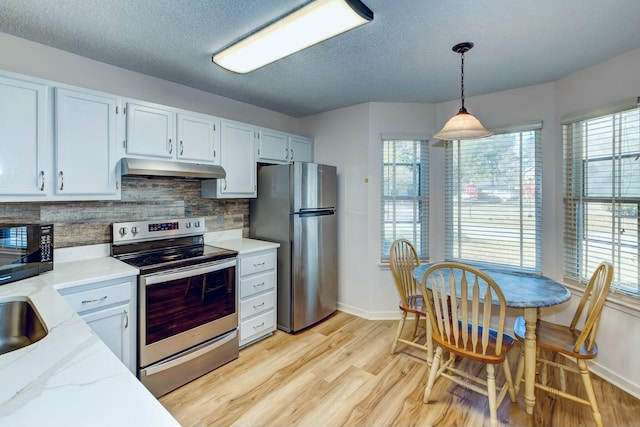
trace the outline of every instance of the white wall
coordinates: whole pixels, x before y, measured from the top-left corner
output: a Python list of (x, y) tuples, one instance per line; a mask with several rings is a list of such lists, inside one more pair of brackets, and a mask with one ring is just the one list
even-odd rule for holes
[[(380, 133), (435, 133), (449, 117), (458, 112), (458, 100), (435, 105), (379, 103), (360, 105), (301, 119), (303, 132), (315, 137), (315, 154), (318, 161), (337, 165), (342, 175), (339, 184), (341, 193), (340, 238), (340, 291), (339, 308), (371, 319), (398, 318), (397, 297), (389, 269), (379, 268), (380, 228)], [(497, 128), (536, 121), (543, 121), (543, 274), (562, 281), (563, 218), (562, 195), (562, 137), (560, 118), (562, 114), (583, 110), (640, 94), (640, 81), (637, 77), (640, 66), (640, 50), (636, 50), (555, 82), (468, 98), (465, 106), (489, 128)], [(599, 337), (600, 355), (593, 371), (640, 398), (640, 366), (635, 359), (640, 349), (640, 304), (635, 300), (620, 300), (619, 295), (612, 295), (604, 310)], [(430, 254), (433, 261), (442, 260), (444, 235), (443, 148), (434, 143), (430, 148)], [(580, 291), (574, 291), (573, 300), (558, 307), (543, 310), (543, 315), (552, 320), (567, 322), (574, 311)], [(511, 310), (511, 318), (521, 313)], [(363, 184), (364, 178), (368, 178), (368, 184)], [(361, 210), (366, 203), (367, 211)]]
[(272, 111), (194, 89), (181, 85), (127, 70), (19, 38), (0, 32), (0, 70), (13, 72), (122, 96), (166, 105), (284, 131), (304, 135), (299, 132), (297, 119)]

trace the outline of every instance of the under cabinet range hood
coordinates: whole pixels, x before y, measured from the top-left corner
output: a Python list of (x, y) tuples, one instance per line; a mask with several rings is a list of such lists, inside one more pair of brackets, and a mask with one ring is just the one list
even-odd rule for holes
[(218, 179), (226, 177), (226, 172), (221, 166), (215, 165), (171, 161), (131, 158), (121, 158), (121, 176), (172, 177), (190, 179)]

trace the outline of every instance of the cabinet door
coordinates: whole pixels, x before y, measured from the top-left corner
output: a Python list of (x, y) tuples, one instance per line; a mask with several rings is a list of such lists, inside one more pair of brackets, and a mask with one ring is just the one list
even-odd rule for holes
[(221, 121), (221, 164), (226, 172), (226, 179), (218, 179), (219, 192), (218, 197), (256, 197), (256, 163), (254, 145), (254, 127), (242, 123), (226, 121)]
[(288, 136), (284, 133), (266, 129), (261, 129), (258, 135), (258, 161), (262, 161), (280, 163), (286, 163), (289, 158)]
[(294, 161), (309, 162), (313, 162), (313, 143), (310, 138), (306, 138), (299, 136), (289, 136), (289, 159), (292, 163)]
[(161, 158), (173, 158), (176, 149), (174, 138), (174, 112), (167, 108), (153, 104), (127, 102), (126, 115), (126, 153), (129, 154), (147, 156)]
[(134, 373), (136, 369), (135, 362), (131, 356), (132, 352), (130, 347), (131, 339), (131, 329), (129, 319), (132, 314), (129, 310), (129, 303), (118, 305), (81, 315), (82, 319), (87, 323), (98, 336), (127, 367)]
[(116, 173), (117, 160), (116, 151), (116, 108), (119, 101), (117, 97), (85, 92), (56, 88), (55, 93), (55, 191), (57, 195), (80, 196), (84, 199), (93, 199), (118, 198), (120, 192), (118, 182), (119, 178)]
[(0, 128), (2, 132), (2, 142), (0, 152), (0, 196), (30, 196), (43, 197), (50, 194), (51, 153), (50, 148), (51, 140), (47, 131), (48, 91), (47, 86), (40, 84), (4, 77), (0, 77)]
[(191, 115), (187, 115), (180, 113), (177, 116), (177, 137), (178, 141), (177, 148), (177, 157), (181, 159), (193, 160), (210, 163), (215, 163), (215, 147), (214, 143), (215, 133), (215, 124), (214, 119), (207, 117)]

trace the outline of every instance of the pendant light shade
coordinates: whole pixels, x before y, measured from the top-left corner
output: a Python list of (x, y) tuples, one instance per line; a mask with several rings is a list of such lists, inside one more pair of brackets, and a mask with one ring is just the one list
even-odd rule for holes
[(493, 133), (485, 128), (478, 119), (467, 111), (464, 105), (464, 53), (471, 49), (475, 45), (470, 42), (466, 42), (455, 45), (452, 49), (453, 51), (461, 54), (461, 107), (457, 114), (447, 121), (443, 128), (439, 132), (434, 135), (434, 138), (445, 140), (455, 140), (474, 139), (481, 138), (493, 135)]

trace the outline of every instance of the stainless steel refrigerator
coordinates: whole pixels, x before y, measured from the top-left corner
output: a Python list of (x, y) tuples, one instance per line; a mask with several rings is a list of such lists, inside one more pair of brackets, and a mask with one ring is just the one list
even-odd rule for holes
[(337, 175), (335, 166), (301, 162), (291, 164), (262, 166), (258, 172), (258, 198), (250, 200), (250, 237), (279, 243), (277, 269), (277, 328), (287, 332), (297, 332), (320, 321), (335, 312), (337, 308), (337, 226), (336, 207)]

